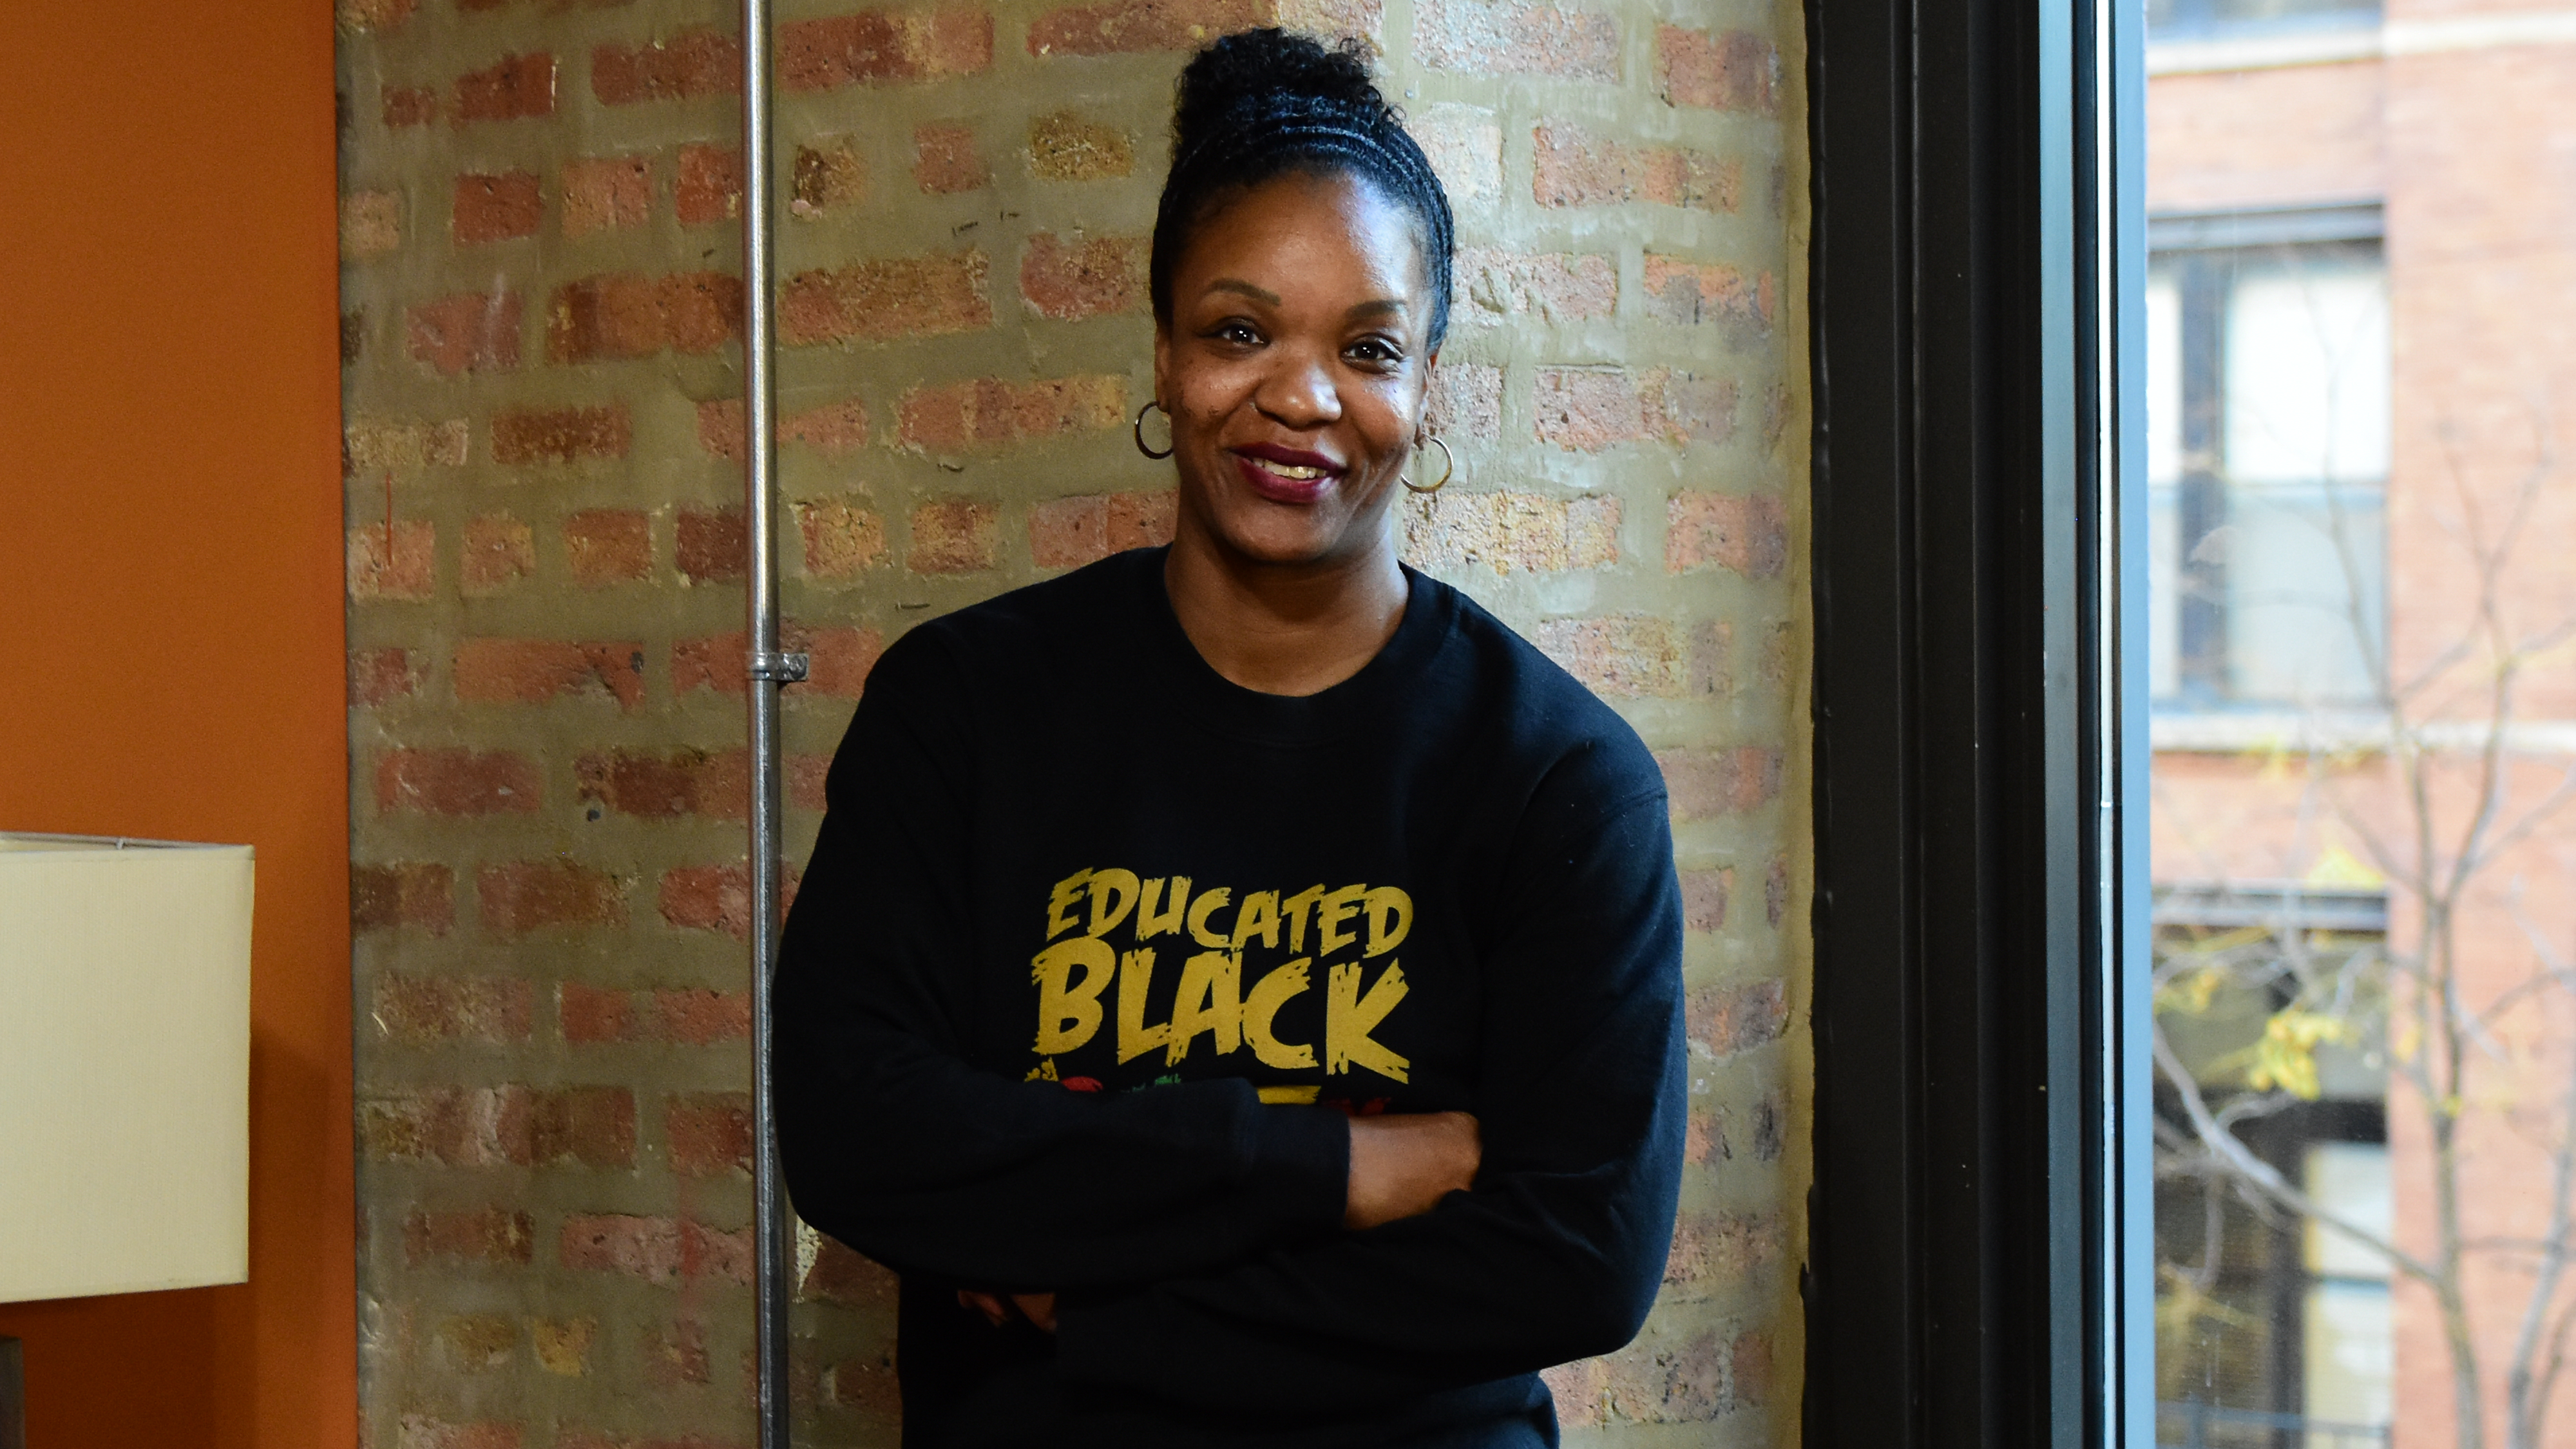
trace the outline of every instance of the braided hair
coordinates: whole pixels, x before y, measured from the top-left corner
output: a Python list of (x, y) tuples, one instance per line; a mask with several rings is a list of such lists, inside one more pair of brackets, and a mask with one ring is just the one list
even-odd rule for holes
[(1221, 37), (1196, 55), (1180, 76), (1173, 127), (1173, 162), (1161, 196), (1149, 259), (1151, 296), (1157, 320), (1170, 323), (1174, 275), (1191, 233), (1230, 198), (1285, 172), (1344, 173), (1366, 180), (1421, 226), (1423, 262), (1433, 297), (1427, 347), (1439, 348), (1449, 321), (1454, 227), (1447, 196), (1423, 151), (1375, 85), (1361, 43), (1347, 39), (1329, 48), (1311, 37), (1274, 28), (1256, 28)]

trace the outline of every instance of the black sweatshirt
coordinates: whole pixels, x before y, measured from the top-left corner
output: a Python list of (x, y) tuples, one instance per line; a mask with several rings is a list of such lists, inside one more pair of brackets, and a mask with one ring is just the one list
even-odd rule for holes
[[(1161, 550), (1138, 550), (917, 626), (878, 663), (828, 778), (828, 812), (785, 931), (774, 1064), (785, 1174), (801, 1217), (902, 1275), (898, 1354), (910, 1449), (1023, 1445), (1533, 1446), (1557, 1442), (1541, 1367), (1614, 1349), (1633, 1336), (1657, 1291), (1675, 1208), (1684, 1114), (1680, 912), (1660, 772), (1632, 731), (1569, 676), (1462, 594), (1409, 571), (1406, 614), (1391, 642), (1352, 679), (1308, 698), (1264, 695), (1230, 684), (1199, 657), (1169, 607)], [(1421, 1217), (1344, 1231), (1348, 1114), (1454, 1110), (1480, 1118), (1484, 1158), (1476, 1184)], [(955, 1303), (957, 1288), (1058, 1293), (1056, 1335), (988, 1323)]]

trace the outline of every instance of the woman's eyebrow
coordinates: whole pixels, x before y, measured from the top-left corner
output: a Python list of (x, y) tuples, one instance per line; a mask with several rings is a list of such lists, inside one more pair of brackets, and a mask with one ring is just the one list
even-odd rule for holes
[(1377, 299), (1359, 303), (1346, 310), (1345, 321), (1355, 321), (1363, 317), (1392, 314), (1401, 315), (1407, 310), (1407, 305), (1402, 299)]
[(1282, 300), (1279, 295), (1246, 281), (1232, 278), (1222, 278), (1209, 283), (1206, 292), (1226, 292), (1238, 294), (1272, 307), (1280, 306)]

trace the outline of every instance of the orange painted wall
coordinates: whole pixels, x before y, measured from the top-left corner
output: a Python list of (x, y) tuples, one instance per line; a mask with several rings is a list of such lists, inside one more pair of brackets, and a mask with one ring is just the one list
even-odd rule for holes
[(0, 827), (238, 841), (256, 846), (251, 1281), (245, 1286), (0, 1307), (0, 1333), (25, 1339), (31, 1442), (38, 1449), (348, 1446), (355, 1440), (355, 1358), (332, 68), (332, 7), (321, 0), (131, 0), (118, 4), (13, 4), (0, 39), (0, 479)]

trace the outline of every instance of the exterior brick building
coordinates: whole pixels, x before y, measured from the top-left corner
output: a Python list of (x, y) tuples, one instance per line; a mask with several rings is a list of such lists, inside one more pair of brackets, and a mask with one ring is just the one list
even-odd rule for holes
[[(1127, 0), (869, 9), (787, 0), (777, 44), (787, 638), (815, 668), (785, 699), (791, 861), (813, 837), (823, 769), (882, 646), (918, 620), (1171, 532), (1169, 476), (1135, 456), (1125, 429), (1149, 382), (1144, 260), (1177, 65), (1203, 37), (1270, 20), (1368, 37), (1458, 203), (1463, 254), (1435, 424), (1456, 449), (1461, 481), (1403, 514), (1406, 556), (1495, 608), (1623, 710), (1665, 763), (1688, 910), (1693, 1059), (1689, 1182), (1662, 1304), (1634, 1347), (1555, 1372), (1560, 1410), (1581, 1442), (1785, 1444), (1796, 1438), (1808, 1064), (1805, 173), (1800, 12), (1774, 3), (1539, 5), (1509, 0)], [(342, 239), (364, 1434), (379, 1449), (571, 1449), (748, 1443), (751, 1357), (744, 850), (738, 21), (711, 0), (340, 0)], [(795, 1322), (799, 1431), (817, 1445), (894, 1443), (892, 1281), (880, 1268), (806, 1233)]]
[[(2225, 571), (2280, 570), (2248, 523), (2208, 549), (2187, 515), (2158, 577), (2185, 601), (2168, 614), (2156, 724), (2155, 869), (2168, 921), (2223, 926), (2191, 903), (2233, 890), (2241, 902), (2305, 885), (2310, 911), (2384, 899), (2378, 924), (2391, 958), (2454, 962), (2457, 998), (2482, 1015), (2457, 1095), (2429, 1101), (2408, 1079), (2418, 1062), (2443, 1081), (2442, 1043), (2409, 1033), (2423, 1019), (2401, 971), (2381, 1035), (2325, 1052), (2319, 1104), (2317, 1137), (2384, 1140), (2378, 1184), (2346, 1199), (2366, 1214), (2378, 1192), (2400, 1250), (2430, 1258), (2450, 1239), (2470, 1245), (2458, 1296), (2465, 1337), (2448, 1342), (2438, 1296), (2399, 1271), (2382, 1312), (2389, 1346), (2333, 1337), (2323, 1294), (2344, 1274), (2393, 1275), (2295, 1223), (2269, 1249), (2306, 1294), (2304, 1316), (2275, 1317), (2263, 1355), (2241, 1338), (2234, 1371), (2168, 1339), (2164, 1394), (2345, 1420), (2368, 1413), (2410, 1446), (2469, 1441), (2455, 1414), (2455, 1363), (2475, 1357), (2485, 1443), (2565, 1442), (2576, 1437), (2576, 1398), (2562, 1386), (2535, 1438), (2508, 1439), (2507, 1379), (2527, 1317), (2562, 1331), (2568, 1299), (2538, 1245), (2566, 1229), (2551, 1217), (2549, 1182), (2564, 1139), (2576, 1009), (2548, 980), (2576, 935), (2576, 826), (2553, 803), (2576, 754), (2576, 669), (2558, 641), (2576, 594), (2563, 554), (2576, 529), (2576, 482), (2563, 452), (2576, 417), (2576, 355), (2563, 322), (2576, 298), (2575, 33), (2564, 12), (2390, 0), (2385, 12), (2335, 10), (2281, 20), (2279, 7), (2219, 6), (2168, 22), (2150, 51), (2149, 198), (2163, 275), (2181, 276), (2182, 353), (2192, 351), (2188, 270), (2233, 245), (2240, 279), (2295, 253), (2308, 266), (2385, 269), (2376, 417), (2381, 454), (2350, 472), (2382, 520), (2352, 534), (2368, 567), (2350, 617), (2383, 631), (2386, 681), (2372, 692), (2225, 690), (2227, 650), (2247, 647), (2210, 630)], [(2229, 442), (2195, 419), (2187, 382), (2172, 394), (2182, 492)], [(2205, 391), (2237, 408), (2260, 384), (2228, 374)], [(2456, 846), (2484, 810), (2497, 822), (2467, 866)], [(2505, 720), (2490, 790), (2479, 746)], [(2444, 1174), (2456, 1173), (2459, 1220), (2444, 1220)], [(2407, 745), (2392, 751), (2385, 715), (2393, 702)], [(2516, 688), (2502, 703), (2492, 685), (2509, 662)], [(2239, 291), (2229, 325), (2252, 330)], [(2211, 651), (2195, 695), (2193, 649)]]

